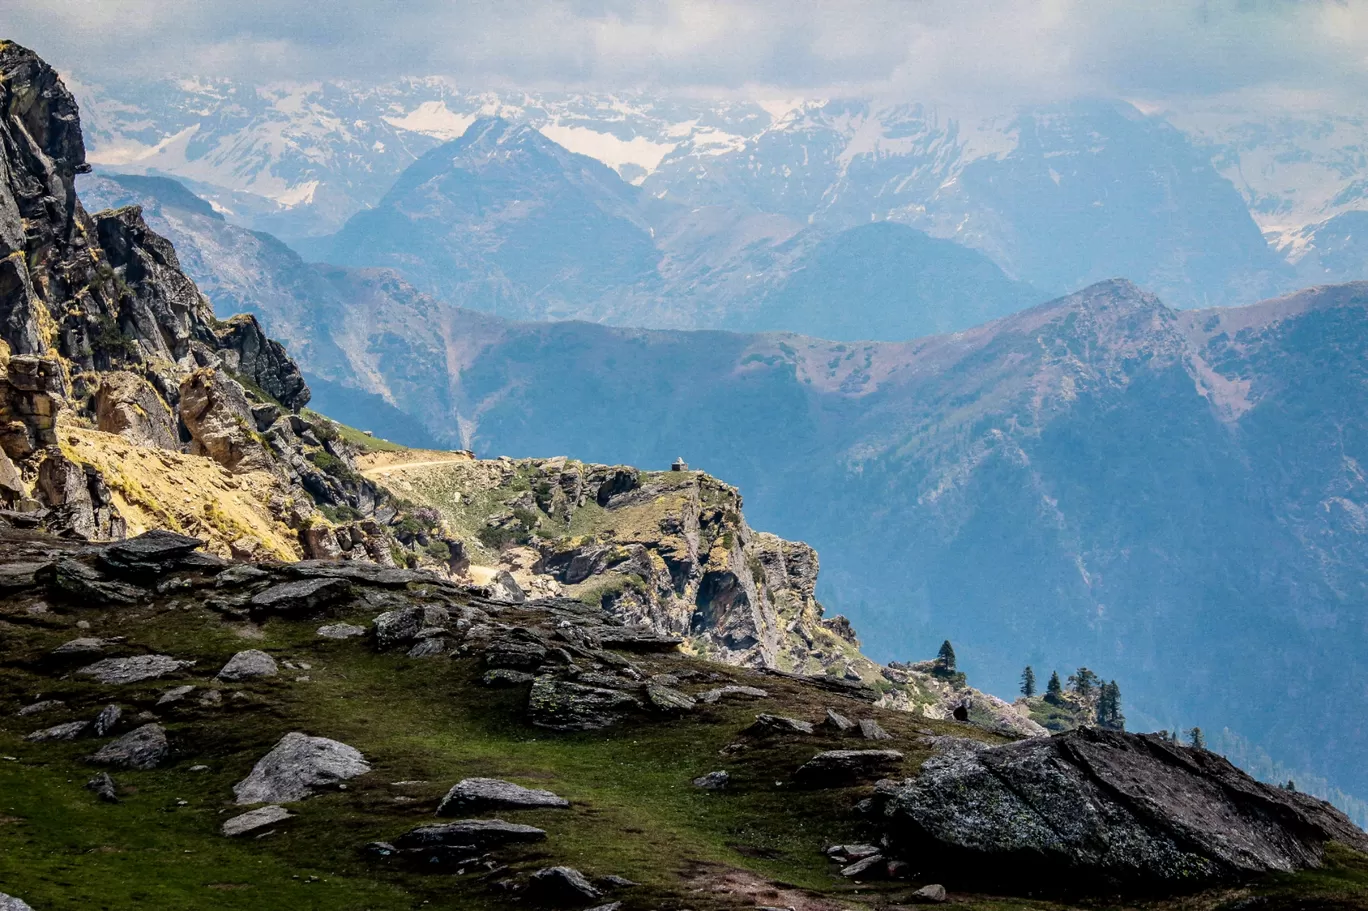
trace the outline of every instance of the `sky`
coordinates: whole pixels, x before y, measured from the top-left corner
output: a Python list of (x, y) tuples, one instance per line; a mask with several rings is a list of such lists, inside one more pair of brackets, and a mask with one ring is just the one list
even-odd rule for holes
[(464, 0), (403, 0), (8, 0), (0, 17), (0, 35), (27, 44), (60, 68), (87, 80), (109, 83), (171, 75), (229, 76), (257, 81), (341, 79), (385, 80), (407, 75), (446, 75), (480, 88), (672, 89), (680, 92), (764, 96), (888, 93), (919, 98), (980, 97), (1031, 103), (1101, 96), (1142, 99), (1260, 93), (1292, 100), (1308, 95), (1362, 96), (1368, 85), (1368, 0), (1186, 0), (950, 0), (730, 0)]

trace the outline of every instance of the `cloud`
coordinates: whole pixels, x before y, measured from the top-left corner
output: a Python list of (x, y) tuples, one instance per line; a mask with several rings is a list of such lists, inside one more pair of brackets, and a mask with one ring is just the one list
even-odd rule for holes
[(1368, 87), (1368, 2), (1293, 0), (730, 0), (411, 0), (407, 2), (287, 0), (99, 0), (10, 0), (3, 28), (62, 67), (88, 80), (107, 82), (178, 75), (218, 75), (258, 80), (387, 79), (405, 75), (447, 74), (471, 86), (577, 87), (610, 90), (656, 87), (706, 93), (789, 94), (888, 93), (917, 98), (971, 97), (1040, 101), (1082, 96), (1152, 98), (1270, 90), (1285, 92), (1334, 90), (1358, 96)]

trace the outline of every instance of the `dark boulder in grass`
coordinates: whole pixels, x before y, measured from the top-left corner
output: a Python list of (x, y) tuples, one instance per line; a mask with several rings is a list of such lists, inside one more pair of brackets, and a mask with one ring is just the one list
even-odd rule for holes
[(596, 730), (612, 726), (622, 720), (628, 712), (643, 709), (641, 701), (632, 694), (619, 690), (573, 683), (548, 676), (540, 676), (535, 679), (529, 695), (529, 713), (532, 724), (554, 730), (567, 731)]
[(794, 777), (796, 783), (806, 787), (838, 787), (886, 774), (897, 767), (904, 757), (901, 752), (894, 750), (834, 750), (819, 753), (797, 770)]
[(350, 586), (345, 580), (325, 577), (305, 579), (274, 585), (254, 595), (249, 602), (251, 609), (260, 612), (305, 615), (321, 612), (345, 598), (350, 593)]
[(568, 866), (556, 866), (539, 870), (531, 876), (528, 885), (528, 893), (543, 903), (565, 906), (579, 905), (599, 899), (603, 894), (579, 871)]
[(165, 729), (156, 723), (149, 723), (101, 747), (91, 758), (93, 763), (127, 769), (146, 770), (156, 768), (166, 760), (171, 752)]
[(1080, 888), (1123, 888), (1165, 891), (1320, 866), (1327, 843), (1335, 841), (1368, 853), (1368, 837), (1340, 812), (1317, 798), (1259, 783), (1217, 754), (1168, 742), (1158, 737), (1085, 728), (1048, 738), (1032, 739), (986, 749), (950, 749), (924, 762), (920, 776), (897, 786), (877, 788), (878, 814), (894, 846), (922, 867), (958, 873), (981, 889), (986, 871), (1002, 875), (1002, 885), (1053, 878)]
[(400, 851), (410, 851), (437, 848), (458, 848), (475, 852), (480, 852), (513, 843), (542, 841), (546, 838), (546, 831), (535, 827), (507, 822), (499, 819), (467, 819), (449, 823), (421, 826), (408, 831), (393, 841), (393, 846)]

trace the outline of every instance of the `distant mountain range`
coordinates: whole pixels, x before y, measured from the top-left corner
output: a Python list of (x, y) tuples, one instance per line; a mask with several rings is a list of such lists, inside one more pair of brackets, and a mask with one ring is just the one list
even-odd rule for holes
[[(1361, 675), (1368, 644), (1360, 618), (1368, 595), (1368, 484), (1361, 466), (1368, 464), (1368, 284), (1327, 287), (1236, 309), (1175, 311), (1129, 282), (1114, 281), (954, 334), (898, 343), (823, 341), (794, 334), (652, 331), (572, 322), (518, 323), (438, 301), (388, 270), (308, 265), (281, 243), (231, 224), (162, 183), (94, 176), (80, 186), (89, 207), (142, 200), (150, 224), (172, 237), (187, 269), (222, 308), (251, 308), (298, 354), (321, 409), (384, 435), (517, 455), (572, 453), (588, 460), (662, 466), (679, 455), (740, 485), (752, 522), (815, 545), (823, 559), (821, 598), (856, 622), (875, 658), (921, 657), (948, 635), (970, 673), (988, 689), (1009, 693), (1020, 665), (1069, 670), (1084, 663), (1123, 682), (1133, 722), (1142, 726), (1230, 726), (1288, 766), (1313, 770), (1343, 789), (1364, 794)], [(839, 235), (814, 245), (808, 259), (819, 264)], [(866, 250), (885, 240), (871, 235), (855, 245)], [(612, 224), (633, 225), (629, 207)], [(794, 299), (821, 301), (821, 290)]]
[[(272, 232), (292, 243), (340, 232), (348, 219), (380, 203), (402, 171), (440, 144), (460, 138), (482, 116), (532, 126), (568, 151), (595, 159), (650, 198), (712, 210), (686, 227), (724, 232), (718, 243), (732, 253), (738, 243), (778, 244), (804, 226), (826, 236), (873, 221), (896, 221), (980, 251), (1014, 280), (1048, 291), (1066, 292), (1112, 276), (1126, 276), (1181, 307), (1243, 303), (1311, 282), (1368, 278), (1363, 265), (1335, 241), (1331, 219), (1368, 208), (1367, 119), (1305, 111), (1282, 117), (1228, 105), (1190, 106), (1148, 114), (1120, 102), (1089, 102), (981, 115), (922, 105), (846, 100), (773, 103), (709, 102), (643, 94), (611, 95), (468, 91), (438, 77), (376, 86), (342, 83), (268, 87), (193, 79), (137, 87), (76, 84), (88, 122), (93, 161), (107, 170), (175, 175), (238, 224)], [(721, 325), (683, 320), (669, 307), (645, 317), (654, 326)], [(696, 264), (716, 269), (725, 256), (712, 251)], [(614, 317), (587, 311), (575, 315), (617, 322)], [(655, 244), (669, 263), (668, 236)]]

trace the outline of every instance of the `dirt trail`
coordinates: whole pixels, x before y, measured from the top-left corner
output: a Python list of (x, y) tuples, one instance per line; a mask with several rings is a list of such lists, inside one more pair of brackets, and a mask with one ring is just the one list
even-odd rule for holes
[(397, 452), (379, 452), (365, 454), (357, 459), (357, 467), (363, 475), (372, 480), (378, 480), (389, 476), (395, 472), (418, 468), (438, 466), (455, 462), (473, 461), (475, 456), (467, 451), (404, 450)]

